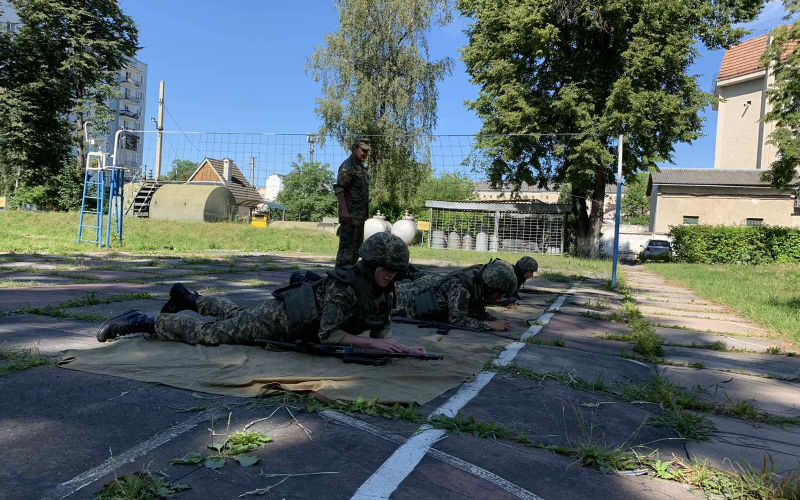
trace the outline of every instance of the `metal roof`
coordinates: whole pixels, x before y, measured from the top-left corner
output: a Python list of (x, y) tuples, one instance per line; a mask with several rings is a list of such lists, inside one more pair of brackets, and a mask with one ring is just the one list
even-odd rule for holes
[(651, 172), (648, 181), (647, 194), (650, 195), (653, 185), (712, 186), (729, 187), (747, 187), (770, 188), (770, 183), (761, 180), (761, 174), (765, 171), (754, 169), (664, 169), (658, 172)]
[(470, 211), (486, 211), (515, 212), (549, 214), (570, 214), (572, 211), (572, 206), (567, 204), (554, 204), (535, 202), (523, 202), (519, 201), (503, 202), (499, 202), (495, 200), (487, 201), (452, 202), (448, 201), (427, 200), (425, 204), (426, 208), (433, 208)]
[(284, 206), (274, 202), (264, 200), (263, 205), (265, 205), (270, 208), (273, 209), (284, 211), (288, 211), (288, 208)]

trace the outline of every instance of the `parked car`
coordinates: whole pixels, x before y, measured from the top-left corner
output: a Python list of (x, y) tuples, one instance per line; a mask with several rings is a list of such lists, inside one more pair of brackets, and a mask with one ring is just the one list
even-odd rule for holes
[(661, 240), (651, 239), (639, 257), (641, 261), (652, 260), (669, 260), (672, 255), (671, 244), (666, 240)]

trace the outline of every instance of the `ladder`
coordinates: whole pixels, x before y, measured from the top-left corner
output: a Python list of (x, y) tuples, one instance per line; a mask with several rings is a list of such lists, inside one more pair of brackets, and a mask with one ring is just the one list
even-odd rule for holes
[[(87, 166), (85, 175), (78, 232), (77, 243), (90, 243), (97, 244), (98, 248), (109, 248), (112, 223), (117, 237), (122, 244), (122, 221), (124, 201), (124, 181), (126, 169), (113, 165), (116, 157), (112, 156), (112, 165), (107, 165), (107, 159), (109, 155), (100, 151), (92, 151), (87, 153)], [(92, 145), (97, 145), (95, 139), (89, 140), (88, 131), (89, 122), (85, 123), (85, 131), (87, 142)], [(91, 161), (93, 157), (97, 159), (97, 166), (93, 167)], [(105, 222), (105, 236), (103, 230)], [(106, 219), (106, 206), (108, 211)]]
[(149, 181), (144, 183), (136, 195), (133, 205), (134, 215), (137, 217), (149, 217), (149, 207), (153, 194), (163, 185), (155, 181)]

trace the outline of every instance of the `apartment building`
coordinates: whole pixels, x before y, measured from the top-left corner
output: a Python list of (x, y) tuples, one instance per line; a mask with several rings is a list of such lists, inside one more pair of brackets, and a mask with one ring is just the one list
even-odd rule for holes
[[(119, 71), (117, 78), (119, 85), (119, 98), (107, 102), (112, 111), (112, 119), (109, 123), (109, 132), (105, 137), (103, 148), (106, 153), (113, 153), (115, 135), (117, 131), (122, 130), (140, 132), (145, 129), (145, 125), (147, 74), (147, 64), (132, 58), (124, 68)], [(117, 157), (117, 163), (133, 170), (139, 170), (142, 165), (144, 149), (144, 133), (132, 133), (130, 134), (121, 134), (120, 147)]]

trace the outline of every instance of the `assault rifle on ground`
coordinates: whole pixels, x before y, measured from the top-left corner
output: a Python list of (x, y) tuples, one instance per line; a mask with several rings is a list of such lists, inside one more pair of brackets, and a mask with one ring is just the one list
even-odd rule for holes
[(392, 358), (412, 358), (426, 360), (442, 360), (444, 355), (434, 354), (421, 354), (388, 352), (376, 349), (307, 343), (299, 340), (294, 343), (289, 343), (257, 338), (254, 342), (258, 345), (276, 348), (280, 350), (307, 353), (317, 355), (341, 357), (344, 363), (353, 363), (377, 366), (389, 363)]
[(427, 320), (422, 320), (404, 317), (391, 317), (392, 322), (411, 324), (416, 325), (420, 328), (434, 328), (437, 330), (437, 334), (446, 335), (448, 334), (450, 330), (457, 330), (488, 334), (511, 340), (520, 340), (517, 338), (510, 336), (498, 334), (492, 331), (483, 330), (478, 328), (463, 326), (447, 323), (438, 322)]

